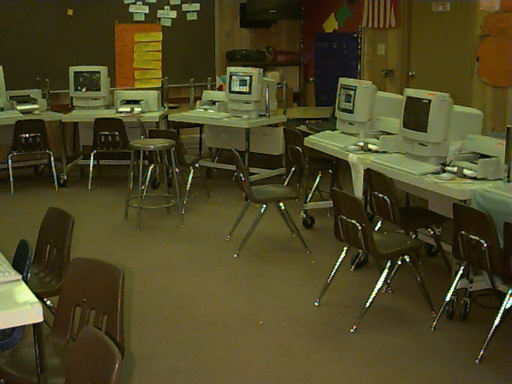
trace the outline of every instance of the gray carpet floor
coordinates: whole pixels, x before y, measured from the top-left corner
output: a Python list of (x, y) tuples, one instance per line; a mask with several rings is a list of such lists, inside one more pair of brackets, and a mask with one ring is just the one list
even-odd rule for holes
[[(230, 242), (224, 239), (243, 203), (243, 198), (229, 174), (216, 173), (209, 183), (212, 198), (207, 197), (200, 182), (193, 187), (194, 195), (187, 207), (184, 227), (180, 227), (176, 210), (169, 217), (164, 210), (144, 211), (141, 231), (135, 231), (135, 213), (131, 211), (128, 221), (122, 218), (126, 184), (126, 168), (119, 168), (95, 178), (92, 192), (86, 189), (86, 179), (73, 174), (68, 187), (55, 192), (47, 175), (20, 174), (16, 180), (16, 193), (11, 197), (5, 174), (0, 175), (0, 250), (10, 259), (20, 237), (35, 242), (39, 225), (47, 208), (55, 205), (72, 213), (76, 219), (71, 256), (98, 258), (123, 267), (126, 275), (125, 325), (127, 350), (122, 373), (122, 383), (234, 384), (373, 383), (512, 383), (511, 321), (507, 319), (492, 342), (482, 364), (475, 365), (474, 360), (497, 311), (474, 304), (466, 321), (441, 319), (437, 332), (430, 331), (432, 318), (408, 268), (402, 268), (393, 284), (394, 292), (379, 295), (355, 335), (349, 331), (378, 277), (378, 269), (373, 263), (353, 272), (343, 264), (319, 308), (312, 305), (342, 248), (333, 236), (333, 219), (324, 211), (313, 212), (317, 223), (313, 229), (305, 230), (300, 224), (300, 203), (291, 201), (288, 206), (312, 251), (307, 255), (300, 243), (292, 237), (275, 210), (270, 208), (238, 259), (232, 255), (258, 209), (252, 207)], [(424, 258), (422, 269), (436, 308), (440, 306), (451, 279), (440, 258)], [(490, 298), (483, 298), (487, 304), (498, 305)]]

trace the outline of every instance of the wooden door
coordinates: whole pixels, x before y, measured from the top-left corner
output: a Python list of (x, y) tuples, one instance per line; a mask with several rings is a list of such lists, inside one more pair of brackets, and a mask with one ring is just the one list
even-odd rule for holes
[(439, 91), (450, 93), (455, 104), (470, 106), (472, 97), (473, 77), (475, 66), (475, 55), (477, 43), (477, 30), (476, 26), (478, 5), (478, 1), (433, 1), (413, 0), (410, 4), (410, 51), (407, 87)]

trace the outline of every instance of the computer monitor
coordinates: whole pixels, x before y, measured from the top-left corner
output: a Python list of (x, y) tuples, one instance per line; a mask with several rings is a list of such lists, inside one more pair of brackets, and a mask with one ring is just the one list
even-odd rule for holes
[(375, 99), (375, 104), (373, 112), (373, 130), (396, 135), (399, 134), (401, 117), (404, 104), (404, 95), (387, 92), (377, 91)]
[(241, 67), (227, 67), (227, 82), (226, 97), (229, 113), (234, 116), (254, 118), (267, 113), (271, 114), (275, 113), (277, 106), (277, 82), (269, 78), (263, 77), (263, 71), (261, 68)]
[(337, 120), (337, 129), (344, 133), (353, 134), (358, 134), (362, 131), (372, 129), (372, 124), (373, 112), (377, 87), (370, 81), (341, 77), (338, 81), (337, 93), (335, 111), (335, 116)]
[(449, 94), (440, 92), (425, 90), (405, 88), (404, 93), (405, 100), (401, 122), (401, 134), (403, 138), (424, 142), (433, 143), (442, 143), (447, 139), (453, 106), (453, 101)]
[(106, 108), (110, 103), (110, 80), (108, 76), (108, 67), (104, 66), (73, 66), (69, 68), (69, 78), (70, 96), (72, 97), (74, 107), (79, 108)]
[(7, 98), (6, 87), (3, 66), (0, 65), (0, 110), (6, 110), (9, 104)]

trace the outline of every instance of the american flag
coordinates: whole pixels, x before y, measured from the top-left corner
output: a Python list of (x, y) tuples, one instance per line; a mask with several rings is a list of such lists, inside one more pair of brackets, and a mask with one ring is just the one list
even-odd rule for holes
[(373, 28), (391, 28), (396, 26), (395, 5), (395, 0), (364, 0), (362, 27)]

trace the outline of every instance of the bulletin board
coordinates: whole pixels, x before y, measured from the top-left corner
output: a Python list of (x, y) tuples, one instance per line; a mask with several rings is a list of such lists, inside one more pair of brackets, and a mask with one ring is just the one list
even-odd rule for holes
[[(27, 89), (37, 87), (36, 78), (49, 79), (51, 90), (68, 90), (68, 67), (75, 65), (108, 65), (112, 86), (116, 85), (115, 72), (115, 23), (133, 23), (133, 17), (123, 0), (10, 0), (0, 2), (0, 64), (4, 69), (7, 89)], [(197, 82), (204, 82), (207, 78), (215, 76), (215, 39), (214, 0), (197, 0), (201, 7), (196, 20), (187, 20), (185, 12), (178, 12), (177, 17), (172, 22), (172, 26), (162, 26), (162, 76), (169, 77), (170, 84), (187, 83), (192, 77)], [(158, 23), (157, 9), (169, 4), (168, 0), (156, 0), (151, 6), (151, 12), (146, 16), (145, 23)]]

